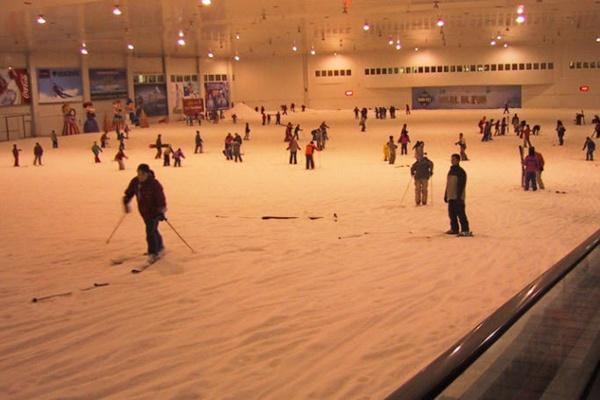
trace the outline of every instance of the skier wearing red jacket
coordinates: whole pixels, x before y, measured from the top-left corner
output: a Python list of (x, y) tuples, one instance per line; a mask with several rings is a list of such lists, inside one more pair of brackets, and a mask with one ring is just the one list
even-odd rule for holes
[(537, 174), (540, 169), (540, 163), (538, 157), (536, 157), (535, 150), (532, 146), (529, 149), (528, 155), (523, 161), (523, 165), (525, 169), (525, 191), (529, 191), (530, 182), (534, 191), (538, 190), (537, 189)]
[(158, 230), (159, 222), (165, 220), (166, 204), (166, 200), (162, 186), (155, 177), (154, 173), (147, 164), (140, 164), (137, 169), (137, 177), (133, 178), (125, 191), (123, 202), (126, 214), (130, 212), (129, 203), (134, 196), (137, 198), (138, 208), (146, 227), (146, 236), (148, 247), (148, 255), (150, 263), (156, 261), (164, 248), (162, 238)]
[(314, 141), (311, 141), (306, 147), (305, 151), (306, 161), (306, 169), (314, 169), (314, 162), (313, 155), (315, 150), (319, 151), (318, 147), (314, 144)]

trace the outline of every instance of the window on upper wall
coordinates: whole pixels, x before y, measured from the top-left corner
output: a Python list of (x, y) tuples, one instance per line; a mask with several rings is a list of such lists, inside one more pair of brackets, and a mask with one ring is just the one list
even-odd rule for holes
[(457, 71), (457, 67), (455, 65), (451, 65), (450, 68), (450, 72), (455, 72)]
[(318, 77), (322, 76), (321, 75), (319, 70), (316, 70), (315, 72), (315, 76)]
[(196, 75), (192, 75), (192, 80), (193, 82), (197, 82), (198, 80), (198, 76)]
[(591, 63), (590, 61), (590, 68), (596, 68), (596, 62), (592, 61)]
[(351, 74), (352, 74), (350, 69), (347, 69), (346, 72), (346, 76), (351, 76)]
[(434, 73), (437, 71), (437, 67), (435, 66), (431, 66), (430, 69), (431, 72)]
[(382, 74), (387, 74), (387, 69), (385, 68), (382, 69)]
[(526, 65), (526, 69), (528, 70), (532, 70), (532, 63), (527, 63)]
[(424, 68), (422, 67), (418, 67), (418, 73), (423, 73), (424, 72)]
[(539, 63), (533, 63), (533, 69), (535, 70), (539, 70)]
[(577, 69), (581, 69), (582, 63), (578, 61), (577, 63), (576, 61), (576, 67)]
[(491, 67), (491, 71), (496, 71), (497, 69), (497, 65), (495, 64), (493, 64), (489, 67)]
[(525, 65), (524, 63), (520, 63), (519, 66), (519, 70), (525, 70)]
[(511, 64), (505, 64), (504, 67), (505, 71), (510, 71), (511, 69)]
[(369, 75), (369, 69), (367, 68), (365, 68), (364, 73), (365, 75)]
[(346, 71), (344, 70), (340, 70), (340, 76), (345, 76), (346, 75)]
[(449, 66), (445, 65), (444, 67), (443, 65), (443, 72), (445, 73), (449, 72)]
[(334, 76), (339, 76), (339, 70), (334, 70), (333, 73), (334, 71)]
[(406, 67), (405, 69), (405, 73), (408, 74), (412, 73), (411, 67)]
[(332, 70), (328, 70), (327, 72), (327, 76), (330, 77), (334, 76), (333, 75), (333, 71)]
[(546, 63), (540, 63), (540, 69), (545, 70), (547, 66)]
[(389, 73), (387, 74), (393, 74), (394, 73), (393, 70), (395, 69), (391, 68), (388, 68), (387, 72)]
[(575, 67), (575, 64), (572, 60), (569, 64), (569, 68), (572, 69), (576, 68)]
[(396, 67), (394, 69), (394, 74), (399, 74), (400, 72), (400, 68)]
[(469, 71), (472, 72), (476, 72), (477, 70), (477, 69), (476, 65), (471, 65)]
[(548, 62), (548, 69), (554, 69), (554, 63), (550, 62), (549, 64)]
[(587, 62), (583, 62), (583, 68), (587, 69), (588, 67), (589, 69), (589, 63)]
[(376, 72), (375, 68), (371, 68), (370, 70), (370, 74), (373, 75), (377, 74), (376, 73)]
[(429, 66), (425, 66), (424, 68), (424, 72), (427, 73), (431, 72), (430, 71), (430, 67)]
[(490, 70), (490, 66), (489, 64), (485, 64), (484, 67), (484, 69), (482, 69), (486, 72), (489, 72)]
[(376, 74), (379, 75), (381, 74), (381, 68), (376, 68)]
[(498, 64), (498, 69), (499, 71), (503, 71), (504, 69), (504, 64)]

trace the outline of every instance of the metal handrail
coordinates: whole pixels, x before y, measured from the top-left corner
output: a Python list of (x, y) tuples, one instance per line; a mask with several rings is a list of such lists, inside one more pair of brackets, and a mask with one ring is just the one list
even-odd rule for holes
[(515, 323), (549, 291), (583, 260), (594, 248), (600, 244), (600, 228), (587, 239), (547, 271), (537, 278), (499, 308), (485, 320), (412, 378), (388, 396), (385, 400), (426, 400), (433, 399), (441, 393), (488, 349)]

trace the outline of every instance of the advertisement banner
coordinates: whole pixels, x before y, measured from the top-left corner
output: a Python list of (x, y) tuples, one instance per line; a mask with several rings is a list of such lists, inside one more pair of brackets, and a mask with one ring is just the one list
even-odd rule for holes
[(91, 99), (94, 100), (100, 100), (126, 98), (128, 97), (128, 90), (127, 73), (125, 69), (90, 69), (89, 72)]
[(484, 109), (503, 108), (507, 102), (511, 108), (521, 108), (521, 86), (452, 86), (448, 87), (430, 87), (412, 88), (412, 109)]
[(0, 69), (0, 106), (15, 106), (29, 104), (31, 101), (30, 83), (28, 73), (26, 69)]
[(135, 100), (138, 107), (141, 107), (146, 115), (151, 117), (168, 115), (168, 108), (166, 88), (166, 84), (162, 83), (136, 83), (134, 86)]
[(183, 112), (185, 116), (195, 116), (204, 113), (204, 103), (203, 99), (199, 98), (190, 98), (188, 99), (183, 99)]
[(38, 81), (39, 103), (52, 103), (79, 102), (83, 101), (83, 94), (81, 74), (79, 69), (37, 69)]
[(205, 83), (206, 105), (207, 111), (212, 111), (225, 110), (230, 108), (230, 101), (229, 82), (212, 82), (210, 83)]
[(185, 113), (184, 108), (184, 100), (191, 99), (200, 99), (200, 89), (198, 81), (192, 81), (190, 75), (184, 76), (179, 75), (177, 76), (173, 76), (171, 80), (168, 84), (169, 96), (169, 106), (173, 114), (177, 115), (177, 114), (181, 115)]

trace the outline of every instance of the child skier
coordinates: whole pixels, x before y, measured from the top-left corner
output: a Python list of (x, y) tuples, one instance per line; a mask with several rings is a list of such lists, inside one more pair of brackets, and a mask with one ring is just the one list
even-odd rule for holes
[(186, 158), (185, 157), (180, 147), (178, 150), (173, 153), (174, 165), (174, 167), (181, 167), (181, 162), (182, 158)]
[(539, 170), (539, 163), (538, 159), (535, 154), (535, 149), (531, 147), (529, 149), (528, 156), (524, 159), (522, 163), (525, 169), (525, 191), (529, 191), (530, 184), (532, 185), (533, 191), (537, 191), (537, 174)]
[(53, 129), (51, 133), (51, 137), (52, 147), (54, 148), (58, 148), (58, 138), (56, 133)]
[(407, 155), (407, 146), (410, 141), (407, 128), (406, 129), (406, 124), (404, 124), (401, 133), (398, 143), (402, 144), (401, 145), (401, 155)]
[(124, 158), (125, 159), (129, 158), (125, 155), (125, 154), (123, 150), (119, 150), (115, 156), (115, 158), (114, 160), (118, 162), (119, 170), (125, 170)]
[(463, 133), (459, 133), (459, 140), (454, 144), (459, 146), (460, 148), (460, 153), (461, 161), (467, 161), (469, 160), (467, 156), (465, 151), (467, 147), (465, 138), (464, 137)]
[(94, 155), (94, 159), (95, 163), (99, 163), (102, 161), (99, 159), (99, 155), (102, 151), (102, 147), (98, 146), (97, 142), (94, 142), (92, 148), (91, 146), (91, 150)]
[(394, 143), (394, 138), (393, 136), (389, 136), (388, 146), (389, 150), (389, 159), (388, 161), (390, 165), (395, 163), (396, 155), (396, 150), (398, 146)]

